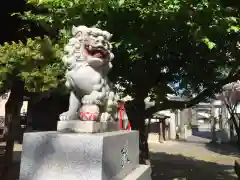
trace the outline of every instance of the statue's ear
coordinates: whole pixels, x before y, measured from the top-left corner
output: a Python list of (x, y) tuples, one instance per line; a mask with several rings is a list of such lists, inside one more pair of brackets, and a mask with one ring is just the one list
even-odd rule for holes
[(76, 26), (73, 26), (72, 29), (72, 35), (75, 36), (76, 35), (78, 31)]

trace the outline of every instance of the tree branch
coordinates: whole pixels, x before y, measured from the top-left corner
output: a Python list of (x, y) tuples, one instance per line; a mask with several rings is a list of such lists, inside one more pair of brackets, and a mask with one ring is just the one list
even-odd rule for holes
[(217, 83), (216, 84), (212, 84), (207, 88), (198, 94), (197, 96), (193, 98), (188, 101), (175, 101), (167, 100), (154, 106), (147, 109), (146, 110), (146, 117), (150, 117), (154, 113), (161, 110), (172, 109), (179, 109), (188, 108), (193, 106), (197, 104), (205, 98), (214, 95), (214, 93), (219, 92), (224, 85), (238, 80), (240, 79), (240, 70), (234, 74), (233, 75), (232, 70), (226, 78), (221, 80)]

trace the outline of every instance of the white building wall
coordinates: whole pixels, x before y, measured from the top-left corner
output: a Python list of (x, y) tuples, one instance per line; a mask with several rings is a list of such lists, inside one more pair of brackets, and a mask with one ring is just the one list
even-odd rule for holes
[(171, 112), (171, 110), (163, 110), (165, 111), (161, 111), (159, 112), (165, 115), (171, 117), (169, 118), (168, 119), (170, 127), (170, 139), (176, 139), (176, 116), (174, 112)]
[[(167, 116), (171, 117), (167, 119), (166, 122), (167, 123), (169, 123), (170, 127), (169, 132), (170, 130), (169, 138), (172, 139), (176, 139), (176, 119), (175, 115), (176, 116), (174, 112), (171, 112), (171, 110), (162, 110), (164, 111), (160, 111), (157, 113), (162, 114), (166, 116)], [(159, 141), (159, 134), (157, 133), (152, 133), (150, 132), (148, 136), (148, 141), (151, 142), (158, 143)], [(153, 124), (159, 121), (158, 119), (151, 119), (151, 124)], [(146, 125), (148, 122), (148, 120), (146, 120)], [(157, 124), (154, 125), (159, 126), (158, 122)]]
[[(4, 95), (0, 96), (0, 117), (5, 117), (5, 105), (8, 100), (10, 93), (10, 92), (6, 93)], [(26, 113), (27, 111), (28, 105), (28, 101), (24, 101), (21, 109), (21, 113)]]
[(5, 105), (8, 100), (9, 96), (10, 93), (6, 93), (1, 96), (0, 97), (0, 117), (5, 117)]

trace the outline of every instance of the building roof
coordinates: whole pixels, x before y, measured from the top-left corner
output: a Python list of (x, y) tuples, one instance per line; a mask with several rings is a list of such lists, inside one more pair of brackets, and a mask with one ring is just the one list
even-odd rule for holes
[(162, 113), (158, 112), (153, 114), (153, 118), (162, 119), (166, 119), (171, 117), (169, 116), (168, 116)]
[(198, 112), (197, 115), (197, 119), (203, 119), (210, 118), (210, 114), (208, 113), (202, 112)]
[(180, 101), (185, 102), (189, 101), (189, 98), (182, 96), (183, 97), (171, 94), (167, 94), (167, 99), (171, 100), (172, 101)]

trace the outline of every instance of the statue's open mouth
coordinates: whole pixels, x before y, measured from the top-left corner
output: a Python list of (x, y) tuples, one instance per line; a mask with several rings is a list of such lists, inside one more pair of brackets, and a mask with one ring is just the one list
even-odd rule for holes
[(88, 56), (97, 57), (95, 58), (105, 59), (108, 55), (107, 51), (104, 49), (100, 47), (95, 47), (88, 45), (86, 45), (85, 48), (85, 52)]

